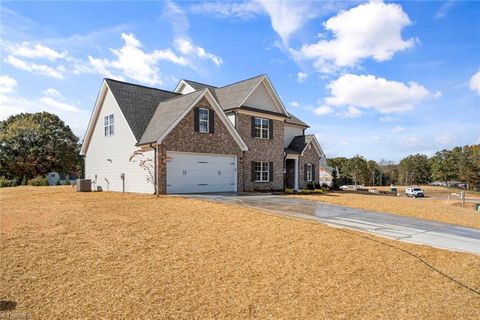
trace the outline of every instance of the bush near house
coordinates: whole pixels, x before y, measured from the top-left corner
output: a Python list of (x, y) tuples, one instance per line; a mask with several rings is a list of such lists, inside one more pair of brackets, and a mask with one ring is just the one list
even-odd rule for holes
[(28, 185), (35, 186), (48, 186), (48, 181), (45, 177), (41, 176), (38, 176), (33, 179), (28, 180)]

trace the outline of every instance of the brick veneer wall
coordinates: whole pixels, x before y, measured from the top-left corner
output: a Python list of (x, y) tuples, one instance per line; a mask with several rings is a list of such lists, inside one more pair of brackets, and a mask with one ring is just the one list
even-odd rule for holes
[[(244, 191), (258, 191), (279, 190), (283, 190), (284, 170), (284, 121), (273, 120), (273, 139), (259, 139), (251, 136), (251, 115), (236, 113), (237, 117), (237, 130), (249, 149), (245, 154), (243, 160), (243, 185)], [(269, 182), (255, 182), (251, 181), (251, 161), (260, 161), (273, 162), (273, 181)]]
[(315, 166), (313, 174), (313, 178), (314, 182), (319, 183), (319, 163), (320, 157), (317, 152), (313, 145), (310, 144), (311, 149), (307, 148), (302, 156), (299, 157), (299, 188), (306, 188), (308, 183), (305, 179), (305, 175), (304, 164), (312, 164)]
[[(237, 155), (237, 191), (243, 191), (243, 170), (241, 170), (241, 164), (243, 153), (237, 143), (228, 131), (216, 112), (215, 115), (214, 134), (194, 132), (194, 109), (192, 109), (177, 125), (167, 136), (162, 142), (158, 149), (157, 159), (158, 173), (158, 187), (159, 193), (166, 194), (166, 164), (165, 160), (167, 151), (173, 151), (192, 152), (216, 154)], [(207, 98), (203, 98), (196, 106), (212, 110)]]

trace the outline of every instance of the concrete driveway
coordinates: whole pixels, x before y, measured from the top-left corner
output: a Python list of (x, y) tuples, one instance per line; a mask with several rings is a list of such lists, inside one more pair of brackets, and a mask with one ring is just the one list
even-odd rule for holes
[(220, 194), (187, 195), (187, 196), (213, 201), (242, 205), (308, 219), (313, 219), (331, 226), (367, 232), (379, 236), (410, 243), (426, 245), (449, 250), (480, 254), (480, 229), (469, 228), (438, 222), (430, 221), (397, 215), (352, 208), (285, 196), (267, 195), (229, 194)]

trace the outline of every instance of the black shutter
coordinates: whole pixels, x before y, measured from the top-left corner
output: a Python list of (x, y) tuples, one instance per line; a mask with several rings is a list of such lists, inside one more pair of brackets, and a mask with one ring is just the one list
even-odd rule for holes
[(315, 166), (316, 165), (312, 164), (312, 181), (316, 181), (316, 177)]
[(213, 110), (209, 110), (209, 133), (213, 134), (214, 132), (215, 116), (215, 112)]
[(273, 162), (269, 162), (269, 181), (272, 182), (273, 180)]
[(255, 180), (255, 161), (251, 161), (251, 181), (254, 182)]
[(255, 137), (255, 117), (252, 116), (251, 119), (251, 136), (254, 137)]
[(273, 137), (273, 120), (269, 119), (269, 139), (272, 139)]
[(304, 164), (304, 181), (307, 181), (307, 164)]
[(194, 109), (194, 130), (195, 132), (199, 132), (199, 109), (200, 108), (196, 107)]

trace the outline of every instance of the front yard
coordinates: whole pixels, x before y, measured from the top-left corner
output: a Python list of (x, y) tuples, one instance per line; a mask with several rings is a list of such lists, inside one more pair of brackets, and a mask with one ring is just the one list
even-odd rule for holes
[(263, 213), (250, 209), (176, 197), (159, 197), (114, 193), (75, 193), (71, 187), (20, 187), (0, 189), (0, 254), (0, 298), (3, 306), (16, 306), (10, 311), (0, 311), (0, 318), (24, 314), (33, 319), (110, 318), (360, 318), (480, 318), (480, 296), (432, 269), (402, 249), (419, 256), (436, 268), (476, 290), (480, 290), (480, 256), (445, 251), (428, 247), (411, 245), (344, 230), (334, 229), (317, 223)]

